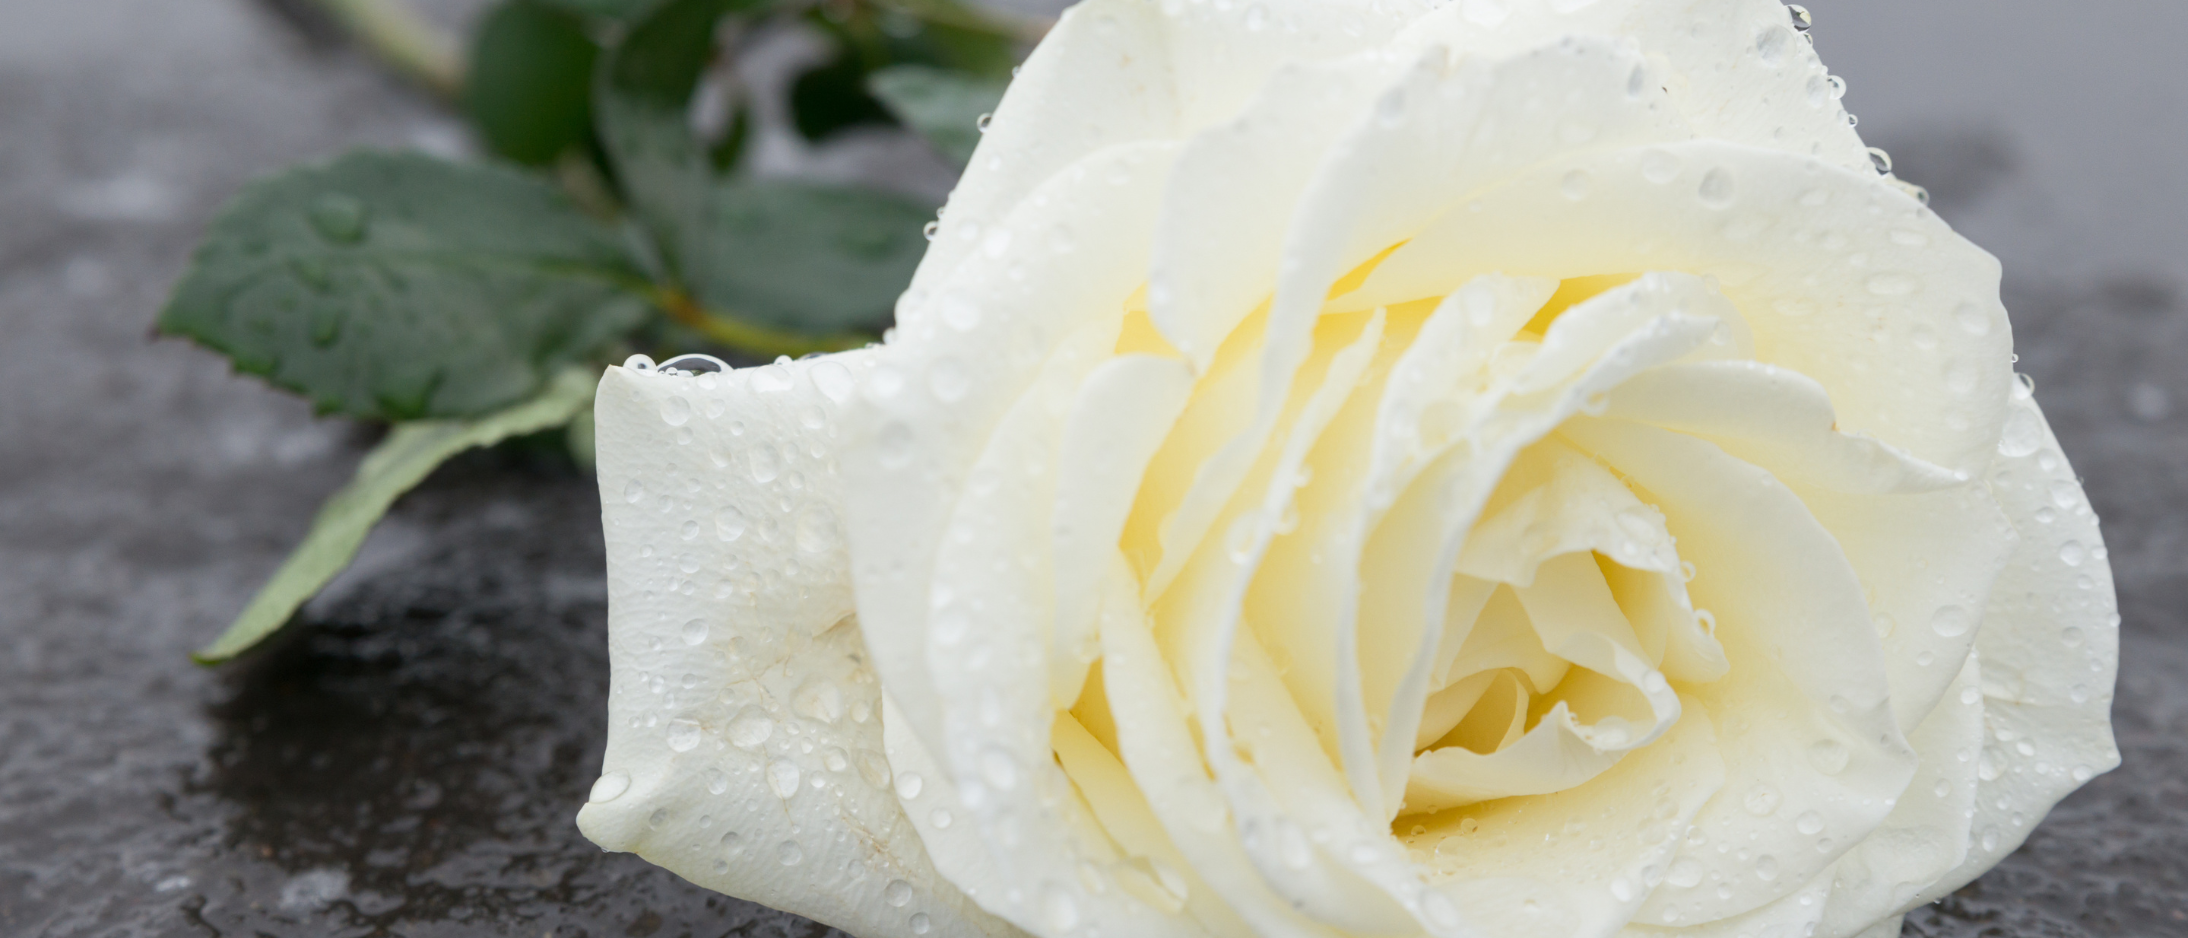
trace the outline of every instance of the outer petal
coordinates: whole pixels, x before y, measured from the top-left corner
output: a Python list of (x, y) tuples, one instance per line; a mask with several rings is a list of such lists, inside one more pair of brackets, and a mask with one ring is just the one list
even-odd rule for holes
[(2025, 398), (2012, 401), (1990, 487), (2022, 536), (1985, 607), (1975, 647), (1981, 658), (1986, 742), (1980, 750), (1971, 847), (1966, 861), (1916, 898), (1915, 903), (1933, 901), (1980, 875), (2017, 847), (2058, 800), (2120, 761), (2109, 718), (2117, 667), (2119, 619), (2111, 574), (2096, 516), (2035, 402)]
[(842, 537), (832, 426), (871, 354), (848, 354), (695, 378), (608, 369), (596, 400), (600, 484), (608, 552), (612, 674), (609, 735), (602, 776), (577, 821), (586, 835), (609, 850), (631, 850), (706, 887), (805, 915), (868, 936), (912, 936), (939, 927), (944, 934), (1011, 936), (1015, 929), (981, 911), (939, 874), (890, 793), (890, 768), (882, 753), (879, 688), (863, 660)]

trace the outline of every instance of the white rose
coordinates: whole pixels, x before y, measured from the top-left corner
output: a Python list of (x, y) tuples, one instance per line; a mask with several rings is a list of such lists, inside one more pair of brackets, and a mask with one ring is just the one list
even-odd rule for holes
[(2097, 522), (2035, 404), (2014, 378), (1996, 264), (1872, 167), (1821, 64), (1776, 0), (1149, 3), (1092, 0), (1069, 13), (1028, 61), (976, 154), (884, 346), (701, 377), (611, 368), (597, 398), (614, 672), (605, 770), (578, 822), (603, 847), (634, 851), (696, 882), (869, 935), (1319, 936), (1894, 935), (1902, 912), (1962, 885), (2015, 847), (2058, 798), (2118, 760), (2108, 726), (2118, 620)]

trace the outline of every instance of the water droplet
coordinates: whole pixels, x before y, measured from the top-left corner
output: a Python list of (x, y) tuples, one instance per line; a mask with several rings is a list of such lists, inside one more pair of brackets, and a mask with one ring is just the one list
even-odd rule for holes
[(999, 790), (1009, 790), (1016, 785), (1018, 778), (1018, 768), (1014, 759), (1007, 753), (999, 749), (989, 749), (980, 756), (979, 769), (984, 780), (991, 786)]
[(1809, 31), (1813, 26), (1813, 18), (1809, 10), (1803, 6), (1796, 4), (1789, 4), (1787, 8), (1793, 27), (1796, 31), (1804, 33)]
[(749, 456), (749, 470), (755, 482), (763, 484), (771, 482), (780, 475), (782, 467), (780, 455), (773, 446), (763, 444), (753, 449)]
[(795, 539), (799, 550), (808, 553), (823, 553), (834, 549), (840, 542), (839, 530), (834, 513), (825, 507), (813, 504), (799, 512), (795, 525)]
[(1931, 619), (1931, 627), (1940, 636), (1950, 638), (1966, 634), (1972, 626), (1974, 619), (1967, 609), (1958, 605), (1945, 605), (1936, 609)]
[(727, 735), (730, 742), (739, 748), (748, 751), (757, 751), (774, 733), (774, 720), (757, 706), (747, 706), (732, 719), (727, 728)]
[(896, 791), (900, 799), (908, 801), (918, 798), (923, 788), (923, 779), (915, 772), (904, 772), (896, 775), (895, 782)]
[(931, 928), (931, 920), (927, 913), (914, 913), (909, 920), (910, 929), (915, 934), (926, 934)]
[(627, 774), (620, 772), (610, 772), (599, 777), (590, 790), (588, 797), (589, 803), (604, 803), (613, 801), (625, 793), (630, 785), (630, 779)]
[(311, 226), (323, 238), (337, 244), (353, 244), (362, 240), (369, 230), (369, 209), (362, 201), (345, 193), (325, 193), (314, 199), (307, 211)]
[(1775, 65), (1782, 61), (1787, 48), (1792, 39), (1793, 33), (1783, 26), (1774, 25), (1765, 28), (1756, 37), (1756, 48), (1758, 55), (1765, 64)]
[(1815, 811), (1808, 811), (1801, 814), (1796, 820), (1796, 830), (1805, 835), (1813, 835), (1819, 833), (1825, 824), (1821, 815)]
[(665, 732), (665, 740), (671, 751), (682, 752), (690, 751), (698, 745), (701, 735), (700, 725), (692, 719), (679, 718), (669, 722)]
[(1577, 201), (1586, 198), (1589, 192), (1591, 184), (1591, 178), (1588, 172), (1584, 170), (1575, 169), (1565, 175), (1560, 183), (1560, 192), (1568, 199)]
[(801, 775), (800, 769), (796, 764), (786, 761), (774, 761), (767, 766), (766, 775), (770, 790), (780, 798), (787, 799), (792, 797), (797, 793)]
[(1735, 185), (1733, 177), (1729, 170), (1718, 166), (1709, 170), (1704, 176), (1698, 189), (1699, 198), (1705, 206), (1717, 209), (1729, 207), (1733, 202), (1735, 194)]
[(748, 526), (744, 514), (733, 506), (716, 511), (714, 520), (717, 537), (724, 542), (734, 542), (744, 534)]
[(1775, 812), (1782, 801), (1782, 796), (1776, 788), (1767, 783), (1758, 783), (1746, 793), (1743, 799), (1743, 805), (1749, 813), (1759, 816), (1767, 816)]
[(979, 132), (984, 134), (989, 128), (992, 122), (994, 114), (990, 113), (981, 113), (976, 119), (975, 126)]
[(2042, 446), (2043, 432), (2041, 420), (2029, 407), (2013, 407), (2007, 416), (1998, 445), (1999, 453), (2010, 458), (2024, 457), (2036, 452)]
[(624, 497), (627, 503), (636, 504), (642, 501), (645, 497), (646, 492), (642, 483), (635, 479), (626, 484), (624, 491)]
[(883, 898), (891, 907), (902, 907), (908, 904), (913, 896), (913, 887), (906, 881), (899, 879), (888, 882), (884, 890)]
[(922, 234), (925, 239), (932, 242), (937, 236), (939, 229), (939, 220), (930, 220), (923, 225), (922, 230)]
[(1249, 512), (1236, 517), (1227, 529), (1226, 545), (1230, 558), (1236, 563), (1243, 564), (1250, 561), (1256, 535), (1256, 526), (1260, 517), (1258, 513)]
[(693, 618), (685, 623), (681, 629), (681, 637), (685, 644), (695, 646), (705, 642), (709, 633), (709, 627), (705, 620), (700, 618)]
[(1692, 888), (1700, 883), (1705, 871), (1703, 865), (1697, 860), (1691, 857), (1681, 857), (1672, 862), (1666, 875), (1665, 882), (1676, 888)]
[(2061, 561), (2071, 567), (2081, 565), (2087, 558), (2087, 551), (2079, 541), (2070, 540), (2063, 543), (2059, 549), (2058, 556)]
[(780, 843), (777, 848), (777, 859), (783, 866), (796, 866), (804, 860), (804, 852), (802, 848), (797, 842), (787, 840)]
[(673, 427), (681, 426), (688, 422), (692, 415), (692, 409), (688, 401), (681, 396), (673, 395), (663, 399), (660, 404), (660, 411), (664, 422)]
[(1375, 112), (1380, 123), (1385, 127), (1395, 127), (1405, 119), (1408, 104), (1404, 88), (1392, 88), (1377, 101)]
[(1611, 881), (1609, 888), (1614, 898), (1620, 902), (1631, 902), (1638, 894), (1635, 885), (1623, 875), (1615, 878)]
[(1767, 882), (1775, 880), (1778, 876), (1779, 866), (1775, 858), (1769, 855), (1765, 855), (1757, 859), (1754, 868), (1755, 875), (1760, 879)]
[(1891, 173), (1893, 168), (1893, 162), (1888, 152), (1881, 148), (1875, 147), (1868, 147), (1867, 153), (1872, 165), (1878, 174), (1887, 175)]
[(1643, 154), (1641, 162), (1641, 171), (1644, 179), (1653, 184), (1667, 184), (1678, 176), (1682, 167), (1682, 161), (1676, 154), (1660, 149), (1652, 149)]

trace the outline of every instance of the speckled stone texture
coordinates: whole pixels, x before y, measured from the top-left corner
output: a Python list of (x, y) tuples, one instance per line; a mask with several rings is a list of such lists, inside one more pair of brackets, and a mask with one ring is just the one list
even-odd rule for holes
[[(461, 127), (280, 2), (256, 0), (0, 0), (0, 486), (0, 936), (821, 936), (826, 928), (697, 889), (632, 857), (599, 853), (571, 824), (599, 762), (606, 678), (601, 540), (592, 484), (543, 450), (475, 454), (439, 473), (369, 542), (365, 557), (273, 650), (213, 672), (183, 658), (234, 615), (371, 441), (180, 343), (147, 341), (150, 318), (210, 212), (250, 175), (357, 144), (461, 149)], [(2155, 938), (2188, 934), (2188, 367), (2188, 187), (2179, 183), (2188, 123), (2176, 99), (2188, 65), (2170, 46), (2188, 32), (2188, 6), (2169, 1), (1813, 0), (1819, 39), (1871, 141), (1895, 152), (1902, 176), (1932, 187), (1941, 213), (2005, 260), (2021, 359), (2106, 524), (2126, 622), (2116, 719), (2126, 764), (2069, 799), (2001, 868), (1909, 921), (1908, 934), (1941, 938)], [(429, 5), (456, 23), (482, 4), (449, 0)]]

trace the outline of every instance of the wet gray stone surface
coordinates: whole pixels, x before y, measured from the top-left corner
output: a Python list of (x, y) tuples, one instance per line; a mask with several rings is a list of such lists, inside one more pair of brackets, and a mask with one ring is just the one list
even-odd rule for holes
[[(357, 144), (460, 149), (463, 132), (428, 102), (273, 4), (238, 0), (0, 0), (0, 469), (0, 936), (821, 936), (822, 927), (700, 890), (632, 857), (599, 853), (570, 823), (599, 762), (606, 681), (601, 547), (592, 485), (542, 447), (461, 459), (401, 505), (354, 570), (269, 652), (220, 671), (192, 667), (183, 656), (225, 624), (301, 533), (318, 501), (344, 479), (370, 436), (227, 371), (215, 356), (145, 336), (153, 312), (212, 209), (250, 175)], [(1895, 152), (1903, 176), (1932, 186), (1940, 212), (2004, 258), (2021, 358), (2106, 523), (2126, 621), (2116, 719), (2126, 764), (2069, 799), (2006, 864), (1940, 905), (1911, 915), (1909, 933), (1937, 938), (2188, 935), (2188, 467), (2188, 189), (2177, 181), (2188, 125), (2174, 98), (2188, 67), (2166, 44), (2188, 31), (2188, 7), (2135, 0), (2094, 5), (1986, 0), (1815, 0), (1819, 37), (1872, 141)], [(477, 3), (439, 4), (458, 20)]]

